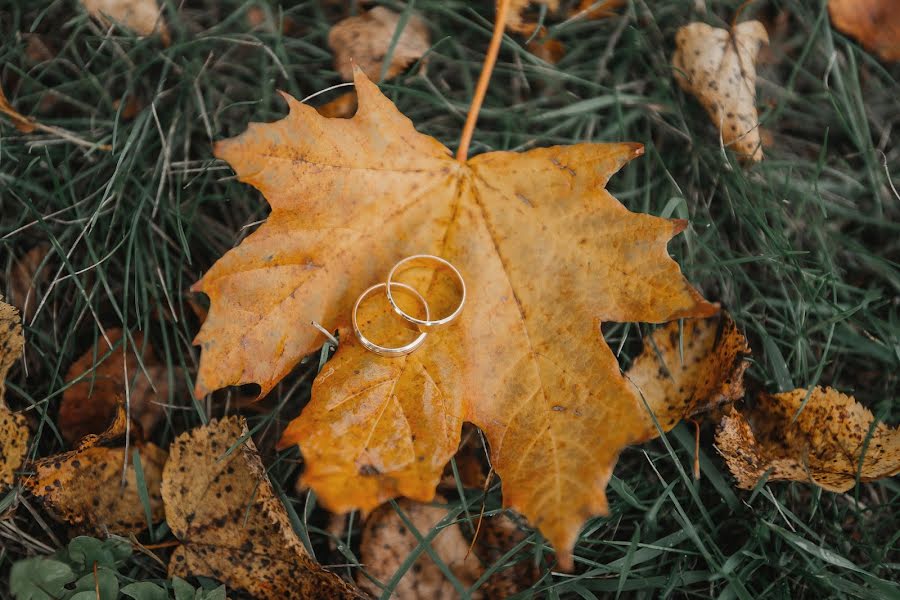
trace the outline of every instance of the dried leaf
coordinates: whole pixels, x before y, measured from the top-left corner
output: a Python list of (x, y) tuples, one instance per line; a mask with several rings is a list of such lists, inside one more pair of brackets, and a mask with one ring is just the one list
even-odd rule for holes
[(170, 558), (169, 576), (203, 576), (214, 577), (229, 587), (240, 588), (259, 599), (326, 599), (355, 598), (361, 596), (352, 587), (335, 575), (326, 571), (309, 556), (292, 528), (284, 507), (276, 496), (243, 419), (239, 417), (230, 417), (192, 430), (179, 436), (172, 445), (170, 459), (165, 468), (162, 488), (167, 522), (182, 544)]
[(351, 118), (357, 109), (357, 96), (355, 91), (351, 91), (340, 95), (335, 99), (315, 108), (323, 117), (332, 118)]
[(682, 323), (672, 322), (657, 330), (645, 340), (643, 350), (625, 375), (646, 401), (663, 431), (669, 431), (682, 419), (725, 403), (740, 399), (744, 396), (743, 375), (749, 364), (746, 360), (750, 353), (749, 344), (730, 316), (724, 312), (719, 315), (705, 319), (687, 319)]
[[(130, 341), (121, 342), (122, 330), (115, 328), (106, 331), (106, 337), (115, 348), (111, 353), (105, 339), (101, 338), (97, 346), (83, 354), (70, 368), (66, 378), (68, 382), (83, 377), (64, 391), (59, 417), (59, 428), (65, 440), (71, 444), (89, 434), (98, 434), (106, 430), (115, 416), (119, 406), (125, 401), (127, 380), (131, 419), (140, 425), (143, 433), (149, 435), (165, 413), (164, 403), (169, 397), (168, 373), (164, 365), (159, 363), (151, 346), (144, 343), (142, 333), (135, 333)], [(140, 359), (135, 352), (135, 347), (141, 351)]]
[(735, 26), (732, 31), (712, 27), (703, 23), (695, 22), (680, 28), (676, 36), (676, 49), (672, 60), (675, 78), (682, 88), (696, 96), (720, 131), (724, 145), (733, 147), (742, 157), (755, 161), (761, 160), (763, 156), (758, 129), (758, 117), (755, 103), (756, 91), (756, 59), (761, 47), (768, 42), (768, 35), (763, 24), (758, 21), (746, 21)]
[(547, 6), (547, 12), (554, 12), (558, 10), (559, 6), (559, 0), (510, 0), (510, 4), (507, 15), (506, 22), (506, 28), (511, 31), (518, 33), (527, 34), (533, 33), (537, 26), (537, 23), (528, 21), (524, 18), (523, 13), (531, 4), (542, 4)]
[(161, 13), (161, 9), (156, 0), (81, 0), (82, 4), (89, 14), (108, 26), (111, 20), (127, 27), (141, 36), (148, 36), (159, 33), (164, 43), (168, 43), (169, 35), (166, 25)]
[[(660, 321), (713, 314), (716, 310), (687, 283), (665, 247), (687, 223), (630, 212), (603, 189), (611, 174), (643, 151), (638, 144), (586, 144), (538, 149), (526, 153), (492, 152), (459, 164), (439, 142), (418, 132), (361, 72), (356, 72), (359, 112), (351, 119), (326, 119), (289, 96), (290, 116), (274, 124), (253, 124), (241, 137), (216, 143), (215, 154), (231, 163), (240, 178), (260, 188), (273, 208), (269, 221), (218, 261), (193, 289), (209, 294), (212, 309), (196, 340), (203, 348), (195, 395), (236, 383), (257, 382), (264, 394), (323, 339), (313, 327), (296, 326), (314, 320), (330, 329), (348, 323), (355, 298), (403, 256), (424, 252), (444, 256), (463, 271), (469, 290), (466, 308), (453, 326), (434, 334), (420, 351), (400, 359), (381, 358), (363, 349), (349, 333), (342, 336), (341, 348), (316, 379), (311, 402), (285, 433), (280, 446), (300, 443), (308, 467), (304, 476), (326, 507), (337, 512), (372, 507), (398, 494), (422, 501), (431, 500), (443, 467), (458, 447), (461, 421), (467, 420), (481, 427), (490, 441), (493, 466), (503, 480), (505, 501), (534, 522), (555, 545), (565, 566), (572, 565), (569, 553), (584, 519), (607, 510), (604, 490), (619, 452), (648, 426), (646, 413), (598, 331), (600, 321)], [(436, 315), (459, 300), (451, 278), (418, 268), (405, 273), (425, 290)], [(383, 296), (380, 310), (361, 315), (366, 330), (379, 341), (399, 330)]]
[[(147, 528), (145, 509), (140, 497), (131, 449), (106, 447), (95, 445), (44, 458), (34, 463), (35, 476), (24, 481), (26, 486), (54, 519), (76, 526), (80, 530), (100, 535), (111, 533), (122, 535), (141, 532)], [(152, 522), (160, 521), (164, 516), (160, 490), (161, 473), (168, 453), (153, 444), (145, 444), (138, 448), (145, 483), (150, 501)]]
[[(362, 564), (366, 565), (366, 573), (384, 583), (390, 581), (409, 556), (419, 545), (419, 539), (407, 526), (400, 514), (392, 506), (383, 506), (376, 510), (366, 519), (360, 544), (360, 557)], [(434, 560), (424, 551), (399, 580), (390, 597), (399, 600), (416, 600), (422, 598), (452, 598), (461, 596)], [(477, 557), (468, 552), (469, 544), (460, 531), (458, 524), (448, 524), (430, 542), (430, 547), (464, 587), (469, 588), (484, 571)], [(448, 514), (445, 508), (402, 500), (397, 503), (406, 518), (415, 528), (421, 537), (427, 536)], [(376, 597), (382, 594), (381, 588), (360, 572), (357, 576), (358, 585)], [(439, 497), (436, 502), (444, 502)]]
[(900, 61), (900, 7), (895, 0), (829, 0), (828, 8), (834, 27), (858, 40), (867, 49), (875, 53), (884, 61)]
[(527, 50), (542, 60), (551, 64), (556, 64), (564, 57), (566, 52), (565, 47), (559, 40), (548, 38), (542, 38), (533, 40), (527, 44)]
[(18, 130), (24, 133), (30, 133), (34, 131), (36, 127), (34, 120), (29, 117), (23, 115), (16, 110), (10, 103), (1, 86), (0, 88), (0, 113), (7, 115)]
[(496, 569), (481, 586), (479, 590), (485, 599), (508, 598), (527, 590), (539, 579), (541, 571), (534, 560), (532, 547), (527, 545), (515, 555), (509, 556), (510, 551), (531, 535), (515, 520), (506, 514), (501, 513), (490, 517), (484, 517), (475, 542), (475, 552), (485, 565), (496, 565), (503, 559), (503, 566)]
[[(345, 81), (353, 81), (354, 65), (362, 69), (370, 79), (376, 80), (380, 79), (384, 58), (389, 52), (392, 40), (400, 21), (400, 14), (381, 6), (377, 6), (360, 15), (347, 18), (334, 25), (329, 33), (328, 42), (335, 54), (335, 67)], [(421, 18), (413, 14), (406, 24), (394, 48), (385, 76), (387, 80), (393, 78), (426, 53), (430, 47), (430, 36), (427, 26)]]
[(609, 18), (617, 15), (615, 11), (626, 4), (626, 0), (607, 0), (603, 1), (593, 0), (581, 0), (577, 8), (573, 10), (570, 18), (576, 16), (593, 20)]
[(46, 269), (39, 271), (40, 266), (44, 261), (50, 249), (49, 244), (43, 243), (33, 247), (20, 259), (14, 263), (9, 278), (9, 302), (20, 310), (24, 321), (30, 321), (40, 301), (38, 289), (42, 283), (46, 280), (48, 273)]
[(4, 400), (5, 392), (5, 380), (10, 368), (22, 354), (24, 347), (24, 339), (18, 313), (14, 307), (4, 302), (0, 295), (0, 494), (13, 482), (15, 473), (21, 465), (27, 451), (29, 433), (25, 417), (8, 410)]
[(830, 388), (815, 387), (809, 394), (808, 401), (794, 421), (807, 396), (807, 390), (801, 389), (779, 394), (760, 394), (753, 406), (740, 411), (734, 410), (722, 420), (716, 438), (716, 446), (741, 488), (752, 489), (763, 474), (770, 470), (768, 481), (785, 480), (810, 482), (830, 491), (845, 492), (854, 486), (858, 470), (863, 483), (900, 473), (900, 429), (887, 427), (883, 422), (873, 426), (874, 418), (872, 413), (849, 396)]

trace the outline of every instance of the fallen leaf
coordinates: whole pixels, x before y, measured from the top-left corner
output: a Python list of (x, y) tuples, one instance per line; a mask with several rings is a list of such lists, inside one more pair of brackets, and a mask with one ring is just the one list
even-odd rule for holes
[(29, 432), (24, 416), (12, 412), (5, 404), (5, 380), (10, 368), (22, 354), (24, 347), (24, 339), (18, 313), (14, 307), (4, 302), (0, 295), (0, 494), (13, 483), (16, 472), (24, 460), (27, 451)]
[(46, 269), (39, 270), (50, 249), (49, 244), (43, 243), (35, 246), (13, 264), (8, 281), (9, 289), (9, 302), (20, 310), (23, 319), (26, 323), (32, 318), (40, 300), (38, 291), (42, 283), (46, 281), (48, 273)]
[(168, 45), (169, 35), (165, 21), (162, 16), (161, 9), (156, 0), (81, 0), (82, 4), (89, 14), (108, 26), (111, 20), (125, 26), (141, 36), (148, 36), (159, 33), (164, 43)]
[[(378, 6), (360, 15), (346, 18), (334, 25), (329, 33), (328, 42), (335, 54), (335, 67), (345, 81), (353, 81), (354, 65), (362, 69), (370, 79), (376, 80), (380, 79), (384, 60), (390, 49), (395, 32), (400, 22), (401, 15), (384, 7)], [(426, 23), (414, 13), (406, 23), (393, 50), (385, 78), (390, 79), (399, 74), (411, 64), (423, 56), (430, 48), (430, 36)]]
[(617, 15), (615, 11), (626, 4), (626, 0), (607, 0), (603, 1), (593, 0), (581, 0), (577, 8), (572, 11), (570, 17), (581, 17), (593, 20), (609, 18)]
[(325, 570), (310, 557), (292, 528), (284, 506), (276, 496), (242, 417), (229, 417), (184, 433), (175, 440), (170, 448), (171, 456), (164, 469), (162, 489), (167, 523), (182, 544), (174, 551), (169, 564), (169, 577), (207, 576), (215, 578), (231, 588), (239, 588), (260, 599), (360, 598), (359, 593), (337, 576)]
[(333, 100), (315, 108), (323, 117), (332, 118), (351, 118), (357, 109), (357, 96), (355, 91), (342, 94)]
[(36, 128), (35, 121), (29, 117), (23, 115), (16, 110), (10, 103), (1, 86), (0, 89), (0, 112), (8, 116), (16, 128), (23, 133), (32, 133)]
[[(391, 506), (382, 506), (371, 513), (366, 520), (360, 543), (360, 559), (365, 568), (365, 574), (361, 570), (357, 576), (357, 584), (377, 598), (384, 590), (368, 578), (367, 574), (383, 583), (389, 582), (419, 544), (419, 539), (427, 536), (438, 524), (443, 526), (429, 543), (431, 549), (447, 567), (464, 589), (468, 589), (484, 571), (477, 557), (469, 552), (469, 543), (463, 536), (457, 523), (440, 524), (447, 515), (446, 508), (400, 500), (397, 504), (404, 517)], [(461, 595), (427, 551), (422, 553), (401, 577), (394, 588), (390, 598), (402, 600), (453, 598)], [(403, 517), (414, 527), (419, 537), (411, 531)], [(435, 502), (445, 502), (439, 496)], [(481, 594), (475, 594), (473, 598), (481, 598)]]
[(508, 30), (523, 34), (532, 34), (537, 27), (537, 23), (528, 21), (524, 18), (523, 13), (531, 4), (541, 4), (547, 6), (547, 12), (554, 12), (558, 10), (559, 6), (559, 0), (510, 0), (506, 20), (506, 27)]
[(483, 518), (475, 543), (475, 552), (485, 565), (496, 565), (503, 561), (481, 586), (479, 590), (485, 599), (508, 598), (527, 590), (539, 579), (541, 571), (535, 561), (532, 546), (528, 545), (512, 556), (509, 552), (531, 535), (512, 518), (506, 514), (501, 513), (496, 515)]
[(716, 436), (716, 446), (741, 488), (752, 489), (763, 475), (770, 470), (768, 481), (785, 480), (811, 482), (829, 491), (842, 492), (854, 487), (858, 471), (862, 482), (868, 482), (900, 473), (900, 429), (887, 427), (884, 423), (875, 423), (872, 413), (849, 396), (830, 388), (815, 387), (809, 394), (804, 388), (777, 394), (760, 394), (753, 405), (740, 411), (735, 409), (722, 420)]
[(732, 147), (744, 158), (759, 162), (763, 157), (758, 128), (758, 117), (755, 103), (756, 91), (756, 61), (760, 48), (769, 41), (763, 24), (758, 21), (746, 21), (735, 26), (732, 31), (712, 27), (698, 21), (681, 27), (676, 35), (676, 50), (672, 59), (675, 79), (683, 89), (695, 95), (720, 131), (724, 145)]
[[(26, 486), (54, 519), (75, 526), (80, 530), (100, 535), (111, 533), (122, 535), (141, 532), (147, 528), (145, 508), (140, 497), (132, 450), (121, 447), (110, 447), (95, 445), (40, 459), (33, 464), (35, 475), (25, 481)], [(167, 457), (167, 452), (150, 443), (138, 447), (144, 481), (149, 498), (152, 522), (160, 521), (164, 516), (160, 490), (162, 469)]]
[[(70, 445), (89, 434), (97, 434), (106, 430), (115, 416), (120, 405), (128, 398), (130, 403), (130, 418), (141, 426), (142, 433), (149, 436), (165, 412), (163, 404), (169, 397), (168, 373), (166, 367), (159, 362), (151, 346), (145, 343), (141, 333), (135, 333), (130, 340), (122, 341), (122, 329), (115, 328), (106, 330), (106, 338), (100, 338), (98, 345), (86, 352), (70, 367), (66, 378), (68, 382), (81, 378), (64, 391), (58, 421), (61, 434)], [(111, 353), (106, 339), (116, 348)], [(140, 359), (135, 352), (135, 348), (140, 349)], [(126, 397), (126, 381), (129, 392)]]
[(895, 0), (829, 0), (828, 9), (835, 28), (857, 39), (867, 49), (875, 53), (884, 61), (900, 61), (900, 7)]
[(655, 331), (645, 339), (643, 350), (626, 373), (627, 378), (644, 398), (663, 431), (669, 431), (681, 420), (725, 403), (737, 400), (744, 396), (743, 375), (749, 364), (750, 346), (728, 313), (723, 312), (716, 316), (704, 319), (686, 319), (681, 323), (674, 321)]
[(533, 40), (527, 44), (527, 50), (542, 60), (551, 64), (557, 64), (565, 55), (565, 46), (558, 40), (550, 38), (543, 38)]
[[(642, 404), (620, 373), (617, 361), (599, 333), (600, 321), (661, 321), (712, 314), (716, 310), (687, 283), (666, 250), (667, 241), (686, 227), (686, 223), (630, 212), (603, 189), (610, 175), (643, 151), (639, 144), (588, 144), (537, 149), (525, 153), (491, 152), (459, 164), (437, 140), (419, 133), (359, 70), (355, 80), (360, 109), (352, 119), (328, 119), (286, 95), (291, 115), (274, 124), (253, 124), (241, 137), (216, 143), (215, 154), (232, 164), (240, 179), (259, 187), (273, 208), (268, 222), (219, 260), (193, 289), (209, 295), (212, 309), (195, 342), (203, 348), (195, 393), (198, 398), (215, 388), (255, 381), (264, 394), (323, 340), (316, 328), (296, 325), (314, 320), (330, 329), (348, 323), (355, 298), (405, 256), (424, 252), (444, 256), (464, 273), (469, 291), (466, 307), (454, 325), (433, 335), (421, 351), (399, 359), (377, 358), (345, 331), (339, 351), (314, 381), (312, 401), (284, 434), (280, 447), (300, 443), (307, 466), (304, 477), (331, 511), (369, 510), (396, 494), (425, 502), (432, 498), (443, 467), (458, 447), (461, 421), (468, 420), (482, 428), (491, 444), (493, 466), (503, 480), (505, 502), (527, 516), (553, 542), (566, 566), (578, 531), (587, 517), (608, 510), (604, 490), (619, 452), (649, 426)], [(453, 280), (418, 268), (404, 273), (423, 285), (435, 314), (459, 300)], [(396, 317), (384, 301), (379, 312), (360, 317), (376, 340), (398, 330)]]

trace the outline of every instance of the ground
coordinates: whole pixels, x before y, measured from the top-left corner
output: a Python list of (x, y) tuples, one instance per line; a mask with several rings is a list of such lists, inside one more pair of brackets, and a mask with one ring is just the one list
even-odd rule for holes
[[(718, 134), (699, 104), (676, 87), (669, 64), (677, 28), (696, 19), (726, 28), (741, 1), (631, 0), (617, 17), (599, 21), (549, 21), (548, 35), (566, 44), (566, 55), (556, 66), (534, 58), (518, 35), (505, 40), (470, 153), (592, 141), (637, 141), (647, 149), (609, 183), (614, 194), (631, 210), (690, 219), (690, 227), (669, 246), (690, 280), (710, 299), (722, 303), (747, 333), (755, 352), (748, 376), (770, 391), (827, 384), (854, 395), (880, 418), (896, 425), (900, 354), (900, 198), (897, 194), (900, 68), (886, 65), (832, 28), (824, 1), (778, 0), (747, 5), (741, 16), (765, 21), (773, 42), (760, 58), (758, 96), (766, 159), (746, 168), (720, 146)], [(342, 2), (270, 2), (259, 26), (247, 24), (252, 0), (166, 1), (172, 44), (101, 28), (72, 0), (0, 0), (0, 83), (18, 110), (88, 141), (112, 145), (110, 152), (39, 133), (24, 135), (0, 116), (0, 293), (9, 296), (15, 262), (38, 244), (53, 248), (39, 287), (42, 305), (26, 318), (27, 355), (12, 371), (6, 398), (15, 409), (25, 409), (37, 431), (33, 454), (43, 456), (63, 449), (53, 426), (68, 366), (97, 340), (102, 326), (144, 331), (165, 363), (195, 373), (199, 350), (190, 344), (199, 326), (187, 290), (213, 262), (267, 217), (267, 205), (253, 188), (235, 181), (230, 166), (212, 157), (211, 142), (240, 133), (250, 121), (272, 121), (287, 112), (279, 88), (301, 98), (340, 83), (326, 40), (329, 27), (340, 14)], [(770, 483), (752, 492), (738, 491), (712, 445), (712, 427), (701, 431), (701, 480), (692, 481), (693, 429), (682, 425), (663, 439), (624, 452), (610, 487), (611, 517), (590, 520), (579, 538), (577, 575), (544, 572), (533, 588), (540, 597), (593, 597), (620, 591), (632, 597), (759, 598), (885, 597), (883, 582), (899, 578), (900, 485), (895, 479), (856, 487), (846, 494), (829, 493), (805, 484)], [(455, 149), (490, 34), (491, 2), (420, 0), (414, 4), (431, 27), (433, 44), (426, 61), (381, 87), (418, 128)], [(287, 493), (303, 538), (342, 572), (355, 572), (354, 541), (330, 555), (324, 517), (312, 499), (294, 492), (299, 454), (276, 454), (272, 447), (287, 421), (307, 402), (316, 359), (299, 368), (261, 404), (246, 407), (240, 389), (195, 403), (186, 391), (173, 391), (167, 418), (155, 441), (165, 445), (179, 432), (239, 407), (249, 418), (275, 486)], [(0, 526), (0, 598), (13, 560), (55, 548), (62, 530), (21, 510)], [(625, 368), (638, 349), (645, 326), (609, 325), (603, 331)], [(165, 576), (156, 562), (136, 558), (131, 576), (151, 580)], [(500, 507), (499, 484), (487, 494), (487, 510)], [(38, 33), (49, 52), (39, 53), (29, 33)], [(541, 538), (529, 536), (531, 555), (542, 551)], [(483, 494), (473, 492), (466, 501), (480, 507)], [(345, 90), (334, 90), (312, 101), (328, 101)]]

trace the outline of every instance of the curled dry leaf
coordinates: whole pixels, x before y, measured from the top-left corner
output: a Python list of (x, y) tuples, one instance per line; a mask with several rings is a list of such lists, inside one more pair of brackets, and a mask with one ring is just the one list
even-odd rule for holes
[(127, 27), (141, 36), (148, 36), (159, 33), (164, 43), (168, 43), (169, 35), (166, 25), (161, 13), (161, 9), (156, 0), (81, 0), (84, 7), (93, 17), (108, 25), (111, 20)]
[[(384, 7), (378, 6), (360, 15), (347, 18), (334, 25), (329, 33), (328, 42), (335, 54), (335, 67), (345, 81), (353, 81), (354, 65), (360, 68), (370, 78), (376, 80), (380, 78), (384, 60), (389, 52), (392, 40), (400, 21), (401, 15)], [(423, 20), (416, 15), (412, 15), (407, 22), (391, 54), (391, 61), (384, 76), (388, 79), (393, 78), (426, 53), (430, 47), (430, 37), (428, 29)]]
[(39, 269), (50, 251), (50, 244), (42, 243), (30, 249), (27, 253), (14, 263), (8, 280), (9, 292), (9, 302), (20, 310), (23, 319), (26, 323), (32, 318), (40, 300), (38, 292), (40, 286), (46, 279), (48, 274), (46, 269)]
[[(33, 464), (35, 475), (25, 481), (27, 487), (54, 519), (74, 526), (82, 531), (99, 535), (110, 533), (121, 535), (136, 534), (148, 528), (145, 509), (140, 497), (137, 474), (133, 462), (133, 450), (120, 447), (93, 445), (41, 459)], [(152, 522), (160, 521), (164, 516), (160, 490), (161, 474), (168, 453), (153, 444), (145, 444), (138, 447), (144, 484), (149, 497)]]
[(182, 545), (175, 550), (169, 562), (169, 577), (207, 576), (215, 578), (230, 587), (242, 589), (259, 599), (328, 599), (355, 598), (361, 596), (351, 586), (316, 563), (308, 554), (292, 528), (285, 509), (272, 488), (243, 418), (229, 417), (189, 431), (179, 436), (171, 445), (171, 457), (164, 470), (162, 490), (167, 522)]
[(31, 118), (21, 114), (11, 105), (1, 86), (0, 88), (0, 113), (7, 115), (18, 130), (24, 133), (32, 133), (36, 128), (35, 121)]
[[(604, 189), (609, 177), (643, 151), (639, 144), (583, 144), (536, 149), (525, 153), (493, 152), (459, 163), (439, 141), (419, 133), (361, 71), (356, 74), (359, 109), (352, 119), (327, 119), (288, 96), (290, 116), (274, 124), (253, 124), (241, 137), (216, 143), (215, 154), (231, 163), (239, 178), (260, 188), (272, 207), (270, 220), (215, 264), (193, 289), (209, 294), (212, 309), (197, 338), (203, 348), (195, 395), (228, 385), (256, 382), (264, 393), (323, 341), (316, 328), (295, 326), (315, 320), (331, 330), (348, 323), (355, 298), (402, 257), (423, 252), (442, 256), (462, 270), (468, 286), (467, 306), (453, 326), (432, 335), (420, 351), (398, 359), (376, 357), (345, 331), (340, 349), (315, 380), (311, 402), (283, 435), (281, 447), (299, 443), (307, 465), (304, 478), (331, 511), (369, 510), (396, 494), (427, 502), (458, 444), (462, 420), (473, 422), (486, 433), (507, 504), (526, 515), (556, 546), (563, 566), (571, 567), (571, 549), (586, 517), (607, 511), (605, 488), (621, 449), (644, 435), (652, 424), (597, 328), (601, 320), (659, 322), (716, 312), (688, 283), (666, 251), (667, 244), (687, 223), (630, 212)], [(425, 291), (436, 314), (458, 303), (457, 286), (441, 271), (414, 269), (403, 274)], [(396, 317), (384, 301), (379, 311), (365, 317), (367, 332), (379, 341), (398, 330)]]
[(900, 61), (900, 7), (896, 0), (829, 0), (828, 9), (835, 28), (857, 39), (867, 49), (875, 53), (884, 61)]
[[(145, 342), (141, 333), (134, 334), (131, 340), (122, 340), (122, 330), (117, 328), (106, 330), (107, 338), (115, 347), (111, 353), (105, 338), (100, 338), (96, 347), (85, 352), (70, 368), (66, 378), (68, 382), (82, 377), (64, 391), (58, 420), (60, 431), (64, 439), (71, 444), (90, 434), (98, 434), (108, 429), (127, 396), (130, 403), (130, 418), (139, 425), (144, 434), (150, 434), (165, 412), (163, 404), (169, 397), (168, 375), (166, 367), (159, 363), (151, 346)], [(141, 352), (140, 359), (135, 352), (135, 348)]]
[(743, 375), (749, 364), (750, 346), (728, 313), (724, 312), (717, 316), (704, 319), (685, 319), (682, 324), (672, 321), (645, 338), (643, 350), (625, 375), (646, 401), (663, 431), (669, 431), (682, 419), (744, 397)]
[(0, 295), (0, 493), (13, 483), (15, 473), (21, 465), (26, 454), (29, 434), (24, 416), (12, 412), (5, 404), (5, 380), (10, 368), (21, 355), (24, 347), (24, 338), (18, 313), (14, 307), (4, 302)]
[(808, 393), (804, 388), (777, 394), (760, 394), (754, 405), (740, 411), (734, 409), (722, 421), (716, 436), (716, 446), (741, 488), (752, 489), (763, 474), (770, 470), (768, 481), (783, 480), (810, 482), (830, 491), (843, 492), (854, 486), (858, 472), (861, 481), (868, 482), (900, 473), (900, 429), (874, 422), (872, 413), (849, 396), (830, 388), (815, 387), (809, 394), (808, 401), (794, 421)]
[(672, 59), (675, 79), (683, 89), (695, 95), (721, 132), (723, 143), (734, 148), (743, 158), (759, 162), (763, 156), (758, 128), (758, 117), (756, 107), (756, 61), (760, 48), (769, 41), (765, 26), (758, 21), (747, 21), (737, 25), (730, 31), (695, 22), (680, 28), (676, 36), (676, 50)]
[[(360, 543), (360, 559), (368, 574), (384, 584), (391, 580), (410, 555), (419, 545), (419, 539), (408, 527), (399, 513), (392, 506), (382, 506), (371, 513), (366, 520)], [(391, 598), (402, 600), (453, 598), (461, 595), (457, 589), (427, 552), (422, 552), (397, 583)], [(484, 571), (477, 557), (468, 551), (469, 543), (462, 534), (457, 524), (451, 523), (443, 527), (430, 542), (431, 549), (449, 569), (462, 587), (468, 589)], [(396, 504), (421, 537), (426, 537), (447, 515), (446, 508), (401, 500)], [(382, 594), (382, 588), (370, 580), (362, 571), (357, 576), (358, 585), (376, 597)], [(438, 497), (437, 502), (445, 501)]]

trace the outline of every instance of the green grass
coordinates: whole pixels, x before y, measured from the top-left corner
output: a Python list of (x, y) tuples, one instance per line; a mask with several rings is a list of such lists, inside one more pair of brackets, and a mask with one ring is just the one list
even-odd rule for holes
[[(823, 1), (787, 0), (751, 4), (743, 14), (770, 17), (783, 9), (790, 15), (784, 33), (772, 41), (773, 63), (761, 64), (758, 99), (763, 127), (774, 135), (763, 162), (743, 169), (718, 143), (718, 135), (697, 102), (676, 88), (668, 62), (677, 27), (698, 19), (724, 27), (740, 1), (707, 1), (704, 15), (688, 0), (633, 0), (620, 18), (550, 24), (549, 34), (566, 44), (567, 54), (557, 66), (543, 63), (528, 53), (519, 37), (507, 37), (479, 122), (471, 152), (596, 141), (639, 141), (647, 151), (612, 180), (609, 188), (631, 210), (689, 218), (692, 226), (669, 247), (691, 281), (730, 311), (755, 348), (750, 375), (771, 391), (827, 384), (854, 395), (880, 418), (895, 424), (900, 356), (900, 198), (891, 186), (899, 187), (900, 68), (883, 64), (832, 28)], [(211, 141), (240, 133), (250, 121), (273, 121), (286, 113), (277, 88), (302, 98), (339, 82), (325, 39), (335, 15), (311, 1), (271, 3), (268, 23), (251, 30), (245, 20), (250, 0), (166, 1), (172, 45), (99, 28), (70, 0), (0, 0), (0, 83), (17, 109), (113, 150), (90, 149), (41, 134), (22, 135), (0, 116), (0, 290), (6, 295), (14, 262), (37, 243), (52, 247), (38, 285), (41, 308), (26, 324), (27, 356), (11, 374), (8, 403), (27, 412), (37, 430), (31, 456), (46, 456), (64, 447), (53, 427), (67, 368), (111, 326), (145, 332), (166, 364), (185, 368), (185, 389), (197, 367), (198, 350), (190, 345), (199, 325), (186, 303), (189, 287), (222, 254), (241, 241), (268, 212), (264, 200), (211, 155)], [(578, 543), (576, 574), (545, 572), (532, 589), (538, 597), (812, 598), (897, 596), (900, 565), (900, 486), (895, 479), (861, 486), (839, 496), (804, 484), (768, 483), (751, 492), (738, 491), (712, 446), (712, 428), (703, 430), (700, 482), (692, 481), (693, 435), (683, 425), (664, 439), (624, 451), (609, 490), (612, 515), (588, 521)], [(491, 2), (417, 0), (434, 36), (427, 64), (381, 86), (420, 130), (455, 148), (491, 30)], [(271, 450), (284, 424), (307, 400), (318, 357), (297, 368), (257, 409), (245, 409), (266, 462), (302, 536), (324, 564), (356, 564), (359, 517), (340, 553), (329, 551), (324, 515), (313, 498), (294, 494), (298, 455)], [(65, 544), (66, 532), (20, 506), (15, 515), (0, 523), (0, 597), (4, 597), (11, 561)], [(174, 394), (158, 443), (233, 409), (237, 394), (228, 392), (194, 403), (186, 393)], [(607, 325), (606, 336), (626, 367), (647, 326)], [(54, 56), (36, 61), (26, 57), (27, 33), (41, 34)], [(139, 555), (129, 576), (150, 579), (165, 577), (159, 565)], [(520, 560), (532, 560), (548, 550), (532, 532)], [(134, 96), (145, 108), (128, 121), (116, 106)], [(488, 512), (501, 508), (499, 484), (485, 498)], [(468, 520), (462, 501), (452, 500), (449, 519)], [(277, 23), (290, 16), (300, 30), (284, 35)], [(480, 509), (483, 494), (471, 490), (464, 505)], [(17, 500), (13, 489), (0, 506)]]

